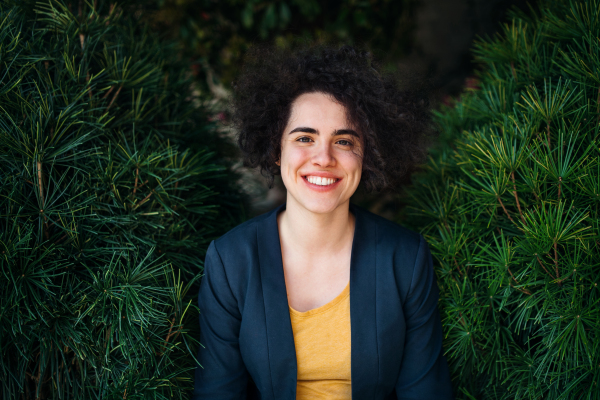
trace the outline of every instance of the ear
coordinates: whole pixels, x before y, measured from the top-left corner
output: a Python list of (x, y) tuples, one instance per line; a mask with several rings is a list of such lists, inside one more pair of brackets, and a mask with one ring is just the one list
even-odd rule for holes
[(276, 165), (280, 167), (281, 165), (280, 160), (277, 160), (275, 163)]

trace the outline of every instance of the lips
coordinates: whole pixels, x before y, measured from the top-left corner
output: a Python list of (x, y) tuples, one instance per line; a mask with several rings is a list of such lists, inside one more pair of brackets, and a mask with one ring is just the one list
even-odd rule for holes
[(338, 186), (342, 179), (334, 176), (330, 174), (318, 174), (320, 175), (313, 174), (308, 175), (302, 175), (303, 180), (310, 189), (320, 192), (323, 192), (331, 190)]
[(334, 183), (339, 179), (335, 178), (331, 178), (318, 176), (310, 175), (305, 177), (311, 184), (314, 184), (322, 186), (326, 186), (330, 185)]

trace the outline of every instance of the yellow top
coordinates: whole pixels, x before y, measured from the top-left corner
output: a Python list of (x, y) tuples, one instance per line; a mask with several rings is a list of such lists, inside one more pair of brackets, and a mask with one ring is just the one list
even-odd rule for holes
[(350, 292), (349, 282), (345, 289), (332, 301), (320, 307), (304, 312), (300, 312), (289, 307), (295, 345), (297, 362), (297, 400), (311, 399), (344, 400), (351, 399), (351, 341), (350, 318)]

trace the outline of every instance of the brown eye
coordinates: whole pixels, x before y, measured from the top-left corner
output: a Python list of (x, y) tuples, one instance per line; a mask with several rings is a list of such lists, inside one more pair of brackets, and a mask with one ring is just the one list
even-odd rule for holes
[(307, 142), (311, 141), (311, 138), (307, 137), (301, 137), (297, 139), (297, 141), (302, 142)]
[(347, 140), (340, 140), (336, 143), (339, 143), (345, 146), (352, 146), (353, 144), (353, 143)]

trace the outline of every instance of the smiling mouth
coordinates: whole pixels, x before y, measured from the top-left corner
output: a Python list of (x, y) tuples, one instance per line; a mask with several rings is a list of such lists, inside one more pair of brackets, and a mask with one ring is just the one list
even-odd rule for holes
[(304, 177), (309, 183), (321, 186), (328, 186), (333, 184), (340, 180), (339, 179), (333, 178), (327, 178), (315, 176), (306, 176)]

